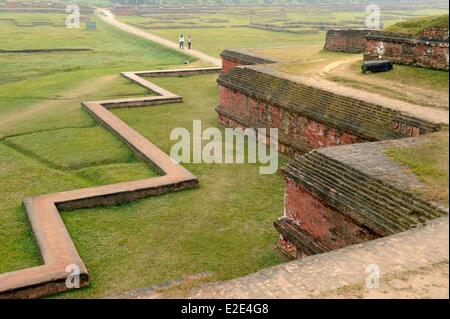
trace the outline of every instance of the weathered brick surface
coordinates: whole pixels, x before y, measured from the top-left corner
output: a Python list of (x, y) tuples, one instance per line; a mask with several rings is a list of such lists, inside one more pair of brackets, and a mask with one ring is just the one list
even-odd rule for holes
[[(353, 220), (331, 208), (320, 196), (315, 196), (314, 193), (305, 188), (295, 180), (287, 176), (285, 177), (285, 194), (284, 217), (294, 222), (300, 229), (308, 234), (308, 238), (316, 242), (320, 242), (327, 251), (338, 249), (350, 245), (372, 240), (379, 237), (368, 229), (357, 225)], [(303, 244), (298, 249), (303, 250), (307, 249)], [(281, 244), (287, 242), (282, 239)], [(304, 255), (309, 255), (305, 251)]]
[(247, 50), (243, 49), (237, 49), (233, 50), (226, 50), (221, 53), (222, 63), (222, 73), (227, 73), (232, 69), (237, 66), (247, 65), (268, 64), (279, 62), (278, 60), (265, 57), (252, 53)]
[(327, 31), (324, 49), (330, 51), (342, 52), (353, 53), (362, 53), (366, 51), (367, 45), (367, 41), (366, 36), (369, 34), (370, 30), (358, 30), (344, 29), (342, 30), (331, 30)]
[(441, 125), (418, 119), (379, 105), (329, 91), (291, 80), (266, 68), (253, 67), (235, 67), (227, 73), (222, 73), (218, 80), (219, 86), (219, 105), (216, 110), (219, 114), (219, 119), (224, 125), (250, 127), (272, 127), (279, 128), (281, 146), (280, 151), (289, 155), (304, 153), (312, 149), (340, 145), (413, 136), (435, 131), (440, 129)]
[[(366, 140), (348, 132), (331, 127), (307, 117), (270, 103), (265, 102), (229, 89), (221, 86), (219, 92), (220, 105), (217, 109), (221, 123), (227, 126), (234, 127), (254, 127), (252, 128), (264, 127), (279, 128), (281, 146), (279, 151), (290, 156), (305, 153), (311, 149), (366, 141)], [(233, 124), (238, 122), (240, 125)]]
[(367, 37), (367, 48), (364, 55), (366, 61), (379, 59), (380, 55), (379, 47), (384, 46), (384, 52), (381, 58), (391, 60), (395, 63), (399, 64), (410, 65), (440, 70), (449, 70), (449, 47), (448, 36), (446, 42), (439, 38), (428, 37), (434, 34), (439, 37), (439, 32), (435, 30), (434, 33), (430, 31), (424, 36), (409, 36), (400, 34), (381, 32), (371, 32)]
[[(381, 279), (394, 274), (415, 270), (425, 266), (433, 265), (443, 262), (448, 262), (449, 256), (449, 223), (448, 216), (428, 222), (414, 229), (387, 237), (347, 247), (327, 253), (311, 256), (281, 265), (261, 270), (243, 277), (198, 288), (189, 297), (194, 298), (295, 298), (317, 298), (327, 292), (351, 285), (360, 284), (364, 285), (367, 277), (366, 267), (370, 265), (377, 265), (381, 273)], [(443, 283), (448, 289), (448, 281)]]

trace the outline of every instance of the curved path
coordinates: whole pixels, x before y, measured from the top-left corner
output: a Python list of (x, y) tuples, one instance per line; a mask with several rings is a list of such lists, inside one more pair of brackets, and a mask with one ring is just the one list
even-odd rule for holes
[[(104, 9), (97, 9), (96, 13), (103, 21), (111, 25), (124, 31), (135, 35), (149, 40), (170, 48), (177, 50), (179, 50), (179, 44), (153, 34), (149, 33), (125, 23), (119, 21), (115, 19), (114, 15), (110, 10)], [(210, 56), (197, 50), (184, 50), (183, 53), (197, 58), (201, 60), (212, 64), (217, 66), (221, 66), (221, 60)]]
[(131, 72), (122, 73), (123, 76), (157, 94), (157, 96), (88, 102), (83, 102), (82, 106), (97, 120), (123, 140), (134, 152), (137, 156), (156, 169), (161, 176), (142, 180), (50, 194), (27, 198), (23, 202), (43, 261), (43, 265), (6, 273), (0, 274), (0, 298), (35, 298), (69, 290), (65, 282), (75, 269), (79, 270), (80, 280), (80, 287), (88, 286), (88, 271), (79, 255), (59, 214), (59, 210), (94, 207), (124, 203), (137, 199), (195, 187), (199, 184), (197, 178), (153, 144), (114, 115), (107, 109), (114, 108), (145, 106), (182, 102), (182, 98), (144, 79), (143, 77), (154, 77), (183, 76), (218, 72), (222, 69), (218, 67), (155, 71)]

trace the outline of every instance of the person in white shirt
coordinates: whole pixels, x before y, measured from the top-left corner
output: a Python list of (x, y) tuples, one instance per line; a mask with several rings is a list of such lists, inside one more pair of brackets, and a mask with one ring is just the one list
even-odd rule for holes
[(188, 37), (188, 49), (191, 50), (192, 42), (192, 38), (190, 34)]
[(182, 34), (179, 39), (179, 49), (184, 49), (184, 35)]

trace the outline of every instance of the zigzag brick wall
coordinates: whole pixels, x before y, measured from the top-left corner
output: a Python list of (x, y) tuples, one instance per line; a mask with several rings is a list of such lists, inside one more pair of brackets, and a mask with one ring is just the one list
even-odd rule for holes
[[(417, 37), (400, 34), (381, 32), (371, 32), (367, 37), (367, 48), (364, 55), (364, 61), (377, 60), (381, 55), (383, 59), (388, 59), (398, 64), (409, 65), (439, 70), (449, 70), (449, 53), (448, 30), (446, 32), (447, 36), (445, 38), (445, 32), (437, 30), (428, 30), (423, 34), (427, 35)], [(380, 48), (382, 48), (383, 54), (380, 54)]]
[(342, 52), (355, 53), (361, 53), (365, 52), (367, 45), (367, 41), (366, 36), (369, 34), (370, 30), (358, 30), (345, 29), (341, 30), (331, 30), (327, 31), (325, 44), (324, 49), (330, 51)]

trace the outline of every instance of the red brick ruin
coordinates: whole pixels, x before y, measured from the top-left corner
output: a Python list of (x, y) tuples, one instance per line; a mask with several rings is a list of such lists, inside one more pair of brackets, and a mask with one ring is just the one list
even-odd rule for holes
[[(282, 170), (285, 178), (285, 202), (284, 215), (273, 224), (280, 235), (280, 248), (289, 255), (295, 258), (321, 253), (364, 242), (406, 230), (427, 220), (446, 214), (433, 206), (410, 197), (401, 190), (378, 179), (380, 172), (396, 170), (387, 164), (371, 175), (349, 166), (333, 151), (342, 149), (341, 145), (379, 145), (370, 142), (404, 139), (438, 131), (444, 127), (448, 127), (448, 123), (437, 123), (413, 116), (378, 104), (313, 86), (298, 78), (294, 80), (263, 65), (277, 62), (261, 56), (256, 56), (245, 50), (227, 50), (222, 53), (223, 67), (219, 80), (219, 105), (216, 109), (220, 123), (228, 127), (252, 128), (269, 127), (279, 129), (279, 151), (296, 159)], [(343, 151), (344, 156), (352, 151), (348, 149)], [(369, 157), (361, 161), (370, 161)]]

